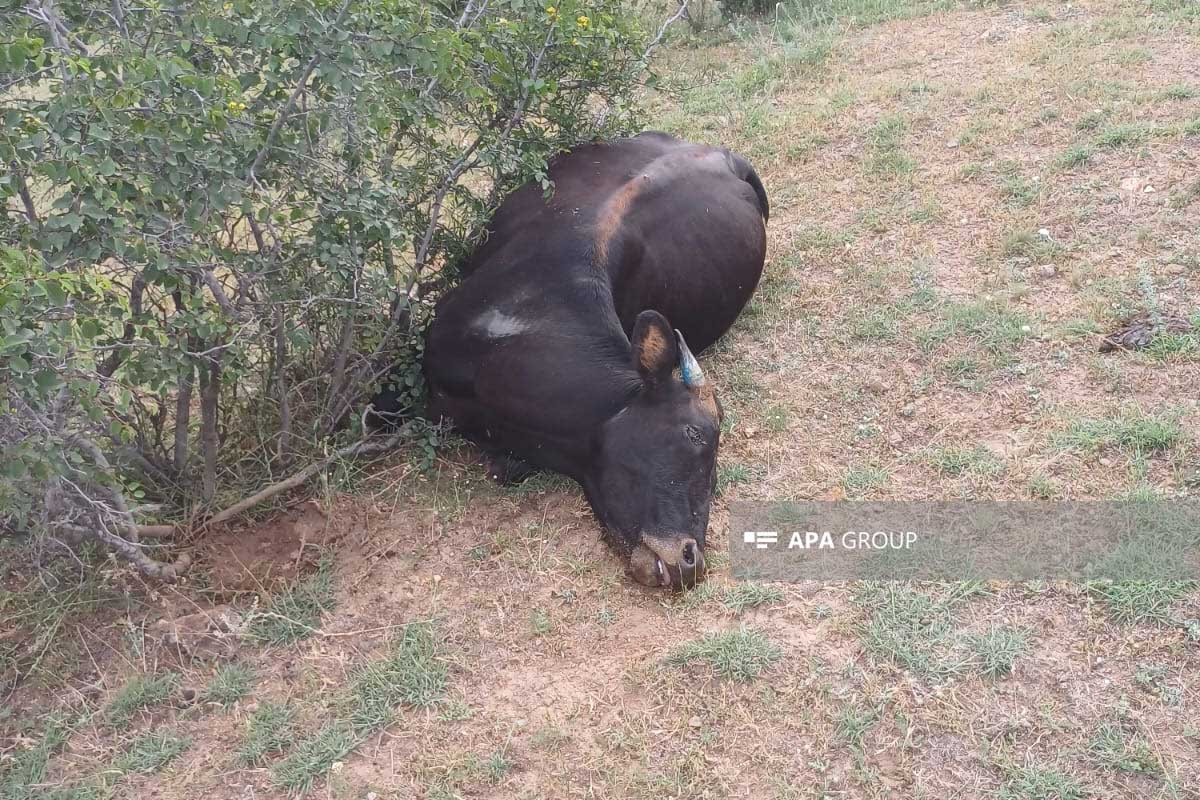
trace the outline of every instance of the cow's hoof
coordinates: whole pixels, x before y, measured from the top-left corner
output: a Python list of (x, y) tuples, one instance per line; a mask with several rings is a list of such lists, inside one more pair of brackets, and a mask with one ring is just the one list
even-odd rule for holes
[(510, 486), (519, 484), (538, 471), (525, 461), (503, 454), (491, 455), (488, 460), (489, 475), (500, 485)]

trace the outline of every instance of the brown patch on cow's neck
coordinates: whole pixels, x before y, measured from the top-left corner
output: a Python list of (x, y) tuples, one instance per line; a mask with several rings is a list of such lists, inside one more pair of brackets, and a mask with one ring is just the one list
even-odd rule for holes
[(596, 264), (605, 265), (609, 259), (611, 246), (619, 234), (620, 228), (631, 205), (641, 192), (643, 186), (651, 180), (648, 174), (641, 174), (626, 182), (606, 203), (599, 214), (595, 227), (595, 245)]

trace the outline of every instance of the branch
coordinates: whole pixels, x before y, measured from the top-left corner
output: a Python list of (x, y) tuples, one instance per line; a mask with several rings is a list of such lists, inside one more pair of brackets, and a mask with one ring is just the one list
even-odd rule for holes
[(338, 460), (355, 457), (380, 454), (392, 450), (408, 437), (404, 431), (381, 440), (363, 438), (351, 445), (342, 448), (320, 461), (314, 463), (285, 479), (275, 483), (240, 501), (211, 517), (201, 525), (201, 531), (220, 524), (248, 510), (258, 504), (284, 491), (300, 486)]
[(660, 28), (656, 36), (650, 43), (642, 55), (640, 60), (642, 64), (647, 64), (654, 49), (658, 47), (663, 39), (668, 28), (680, 19), (688, 16), (688, 4), (689, 0), (679, 0), (680, 6), (676, 13), (664, 22)]
[(23, 205), (25, 213), (35, 231), (40, 231), (41, 227), (41, 222), (37, 214), (36, 207), (29, 191), (27, 183), (23, 173), (19, 171), (17, 162), (14, 162), (10, 165), (11, 173), (16, 180), (18, 193)]

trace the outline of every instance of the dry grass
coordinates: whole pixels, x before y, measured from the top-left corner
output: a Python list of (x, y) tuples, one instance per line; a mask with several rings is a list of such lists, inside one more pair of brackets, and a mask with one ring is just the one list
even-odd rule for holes
[[(259, 610), (304, 619), (259, 616), (237, 660), (254, 683), (151, 642), (134, 649), (127, 632), (163, 613), (160, 602), (131, 610), (109, 636), (60, 620), (55, 641), (77, 654), (58, 688), (23, 687), (0, 717), (0, 755), (43, 786), (131, 797), (279, 797), (310, 784), (317, 797), (752, 797), (1178, 798), (1200, 793), (1200, 596), (1193, 585), (734, 585), (724, 563), (726, 506), (732, 499), (1098, 498), (1183, 495), (1200, 487), (1200, 363), (1193, 354), (1098, 354), (1096, 335), (1145, 306), (1194, 315), (1200, 283), (1196, 174), (1200, 17), (1187, 0), (929, 4), (840, 0), (821, 7), (858, 9), (855, 24), (781, 20), (737, 39), (672, 48), (669, 65), (693, 85), (680, 96), (653, 96), (656, 126), (737, 149), (753, 159), (772, 197), (770, 264), (756, 300), (733, 332), (703, 359), (728, 411), (712, 537), (714, 577), (700, 590), (672, 599), (631, 586), (573, 486), (547, 478), (503, 490), (488, 483), (470, 448), (451, 449), (428, 475), (402, 462), (356, 479), (353, 496), (334, 496), (337, 566)], [(124, 699), (120, 687), (178, 672), (180, 686), (220, 686), (212, 702)], [(429, 620), (438, 646), (396, 651), (399, 624)], [(140, 751), (159, 772), (105, 772)], [(162, 598), (170, 612), (189, 613), (200, 592)], [(42, 749), (49, 709), (71, 712)], [(0, 798), (23, 796), (0, 776)]]

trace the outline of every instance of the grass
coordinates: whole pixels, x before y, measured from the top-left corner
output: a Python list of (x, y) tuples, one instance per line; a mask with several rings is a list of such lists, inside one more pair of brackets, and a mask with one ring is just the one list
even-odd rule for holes
[(157, 772), (184, 752), (191, 744), (189, 739), (172, 735), (164, 731), (150, 731), (136, 738), (125, 752), (115, 760), (114, 767), (122, 773), (136, 773), (147, 774)]
[(908, 131), (908, 123), (902, 115), (883, 116), (868, 132), (867, 138), (870, 155), (865, 167), (867, 172), (880, 177), (896, 178), (912, 174), (916, 163), (901, 149), (902, 140)]
[(867, 617), (860, 633), (867, 652), (927, 680), (939, 682), (959, 673), (969, 660), (954, 653), (953, 613), (956, 606), (975, 589), (972, 584), (951, 584), (939, 594), (923, 592), (904, 583), (863, 583), (856, 592), (855, 602), (863, 607)]
[(848, 468), (842, 482), (843, 486), (848, 494), (852, 496), (859, 496), (887, 485), (890, 479), (890, 475), (886, 469), (872, 466), (853, 466)]
[(296, 708), (286, 704), (265, 701), (260, 704), (249, 717), (245, 735), (235, 755), (239, 763), (250, 766), (259, 766), (265, 763), (270, 757), (285, 752), (295, 741), (295, 733), (294, 724), (296, 716)]
[(835, 721), (835, 730), (838, 735), (856, 749), (861, 750), (863, 746), (863, 740), (865, 736), (877, 721), (879, 716), (877, 710), (852, 703), (847, 703), (839, 712)]
[(1163, 451), (1173, 447), (1183, 440), (1184, 432), (1178, 417), (1174, 415), (1150, 414), (1136, 410), (1123, 412), (1116, 417), (1106, 418), (1083, 418), (1072, 421), (1064, 431), (1056, 436), (1055, 440), (1059, 447), (1095, 453), (1107, 447), (1135, 453)]
[(118, 727), (128, 724), (139, 711), (164, 703), (169, 699), (179, 684), (179, 675), (174, 672), (165, 672), (154, 675), (144, 674), (137, 676), (126, 684), (111, 700), (104, 715), (113, 726)]
[(1135, 734), (1126, 734), (1118, 723), (1106, 722), (1101, 725), (1091, 739), (1088, 746), (1088, 752), (1091, 759), (1101, 767), (1130, 774), (1144, 774), (1153, 776), (1162, 775), (1162, 765), (1144, 738)]
[(1119, 581), (1094, 581), (1087, 584), (1089, 594), (1103, 602), (1110, 616), (1117, 622), (1125, 624), (1159, 623), (1166, 624), (1172, 621), (1171, 613), (1176, 603), (1195, 589), (1196, 583), (1185, 581), (1159, 580), (1123, 580)]
[(747, 610), (763, 605), (768, 605), (782, 602), (784, 598), (784, 592), (777, 587), (759, 583), (747, 582), (741, 582), (726, 588), (721, 595), (721, 603), (726, 609), (740, 614)]
[(1054, 161), (1054, 165), (1057, 169), (1064, 170), (1069, 170), (1076, 169), (1090, 162), (1094, 152), (1093, 146), (1085, 144), (1077, 144), (1071, 146), (1065, 151)]
[(317, 630), (323, 615), (334, 608), (333, 559), (326, 557), (319, 562), (315, 571), (271, 599), (270, 603), (256, 615), (249, 627), (248, 636), (255, 644), (274, 646), (290, 644), (308, 637)]
[(983, 477), (993, 477), (1003, 472), (1005, 466), (990, 451), (982, 447), (965, 448), (961, 447), (946, 447), (933, 452), (930, 457), (930, 463), (940, 472), (949, 476), (973, 475)]
[(1030, 765), (1013, 769), (998, 794), (999, 800), (1082, 800), (1090, 795), (1078, 781), (1057, 768), (1051, 768)]
[(1014, 661), (1028, 649), (1028, 631), (1002, 626), (994, 626), (983, 632), (968, 636), (967, 641), (982, 675), (993, 679), (1011, 675)]
[(386, 656), (361, 668), (353, 678), (347, 692), (337, 705), (338, 715), (329, 720), (315, 733), (299, 740), (287, 757), (274, 766), (272, 773), (275, 784), (294, 792), (306, 792), (335, 762), (343, 759), (369, 736), (392, 722), (397, 707), (429, 708), (443, 696), (448, 676), (448, 667), (441, 654), (432, 623), (409, 623), (393, 641)]
[(219, 667), (204, 692), (204, 697), (206, 701), (218, 703), (224, 706), (230, 706), (249, 695), (255, 680), (255, 674), (251, 669), (243, 665), (235, 663), (229, 663)]
[(997, 302), (983, 301), (965, 304), (952, 304), (942, 311), (942, 319), (917, 333), (917, 344), (926, 353), (932, 352), (944, 343), (953, 339), (968, 339), (980, 345), (993, 355), (1003, 355), (1019, 345), (1032, 335), (1032, 326), (1022, 312), (1011, 309)]
[(670, 652), (666, 660), (669, 665), (684, 666), (699, 662), (705, 664), (720, 678), (746, 682), (751, 681), (778, 661), (782, 655), (782, 650), (763, 633), (745, 626), (732, 630), (708, 634), (698, 640), (681, 645)]
[(46, 726), (41, 736), (35, 744), (22, 750), (10, 751), (1, 763), (4, 768), (0, 772), (0, 800), (40, 800), (44, 797), (43, 789), (39, 788), (47, 780), (50, 760), (69, 738), (70, 730), (61, 720), (52, 719)]
[(1121, 148), (1143, 143), (1150, 137), (1154, 130), (1151, 126), (1144, 123), (1127, 123), (1104, 128), (1099, 132), (1094, 141), (1096, 147), (1111, 149)]

